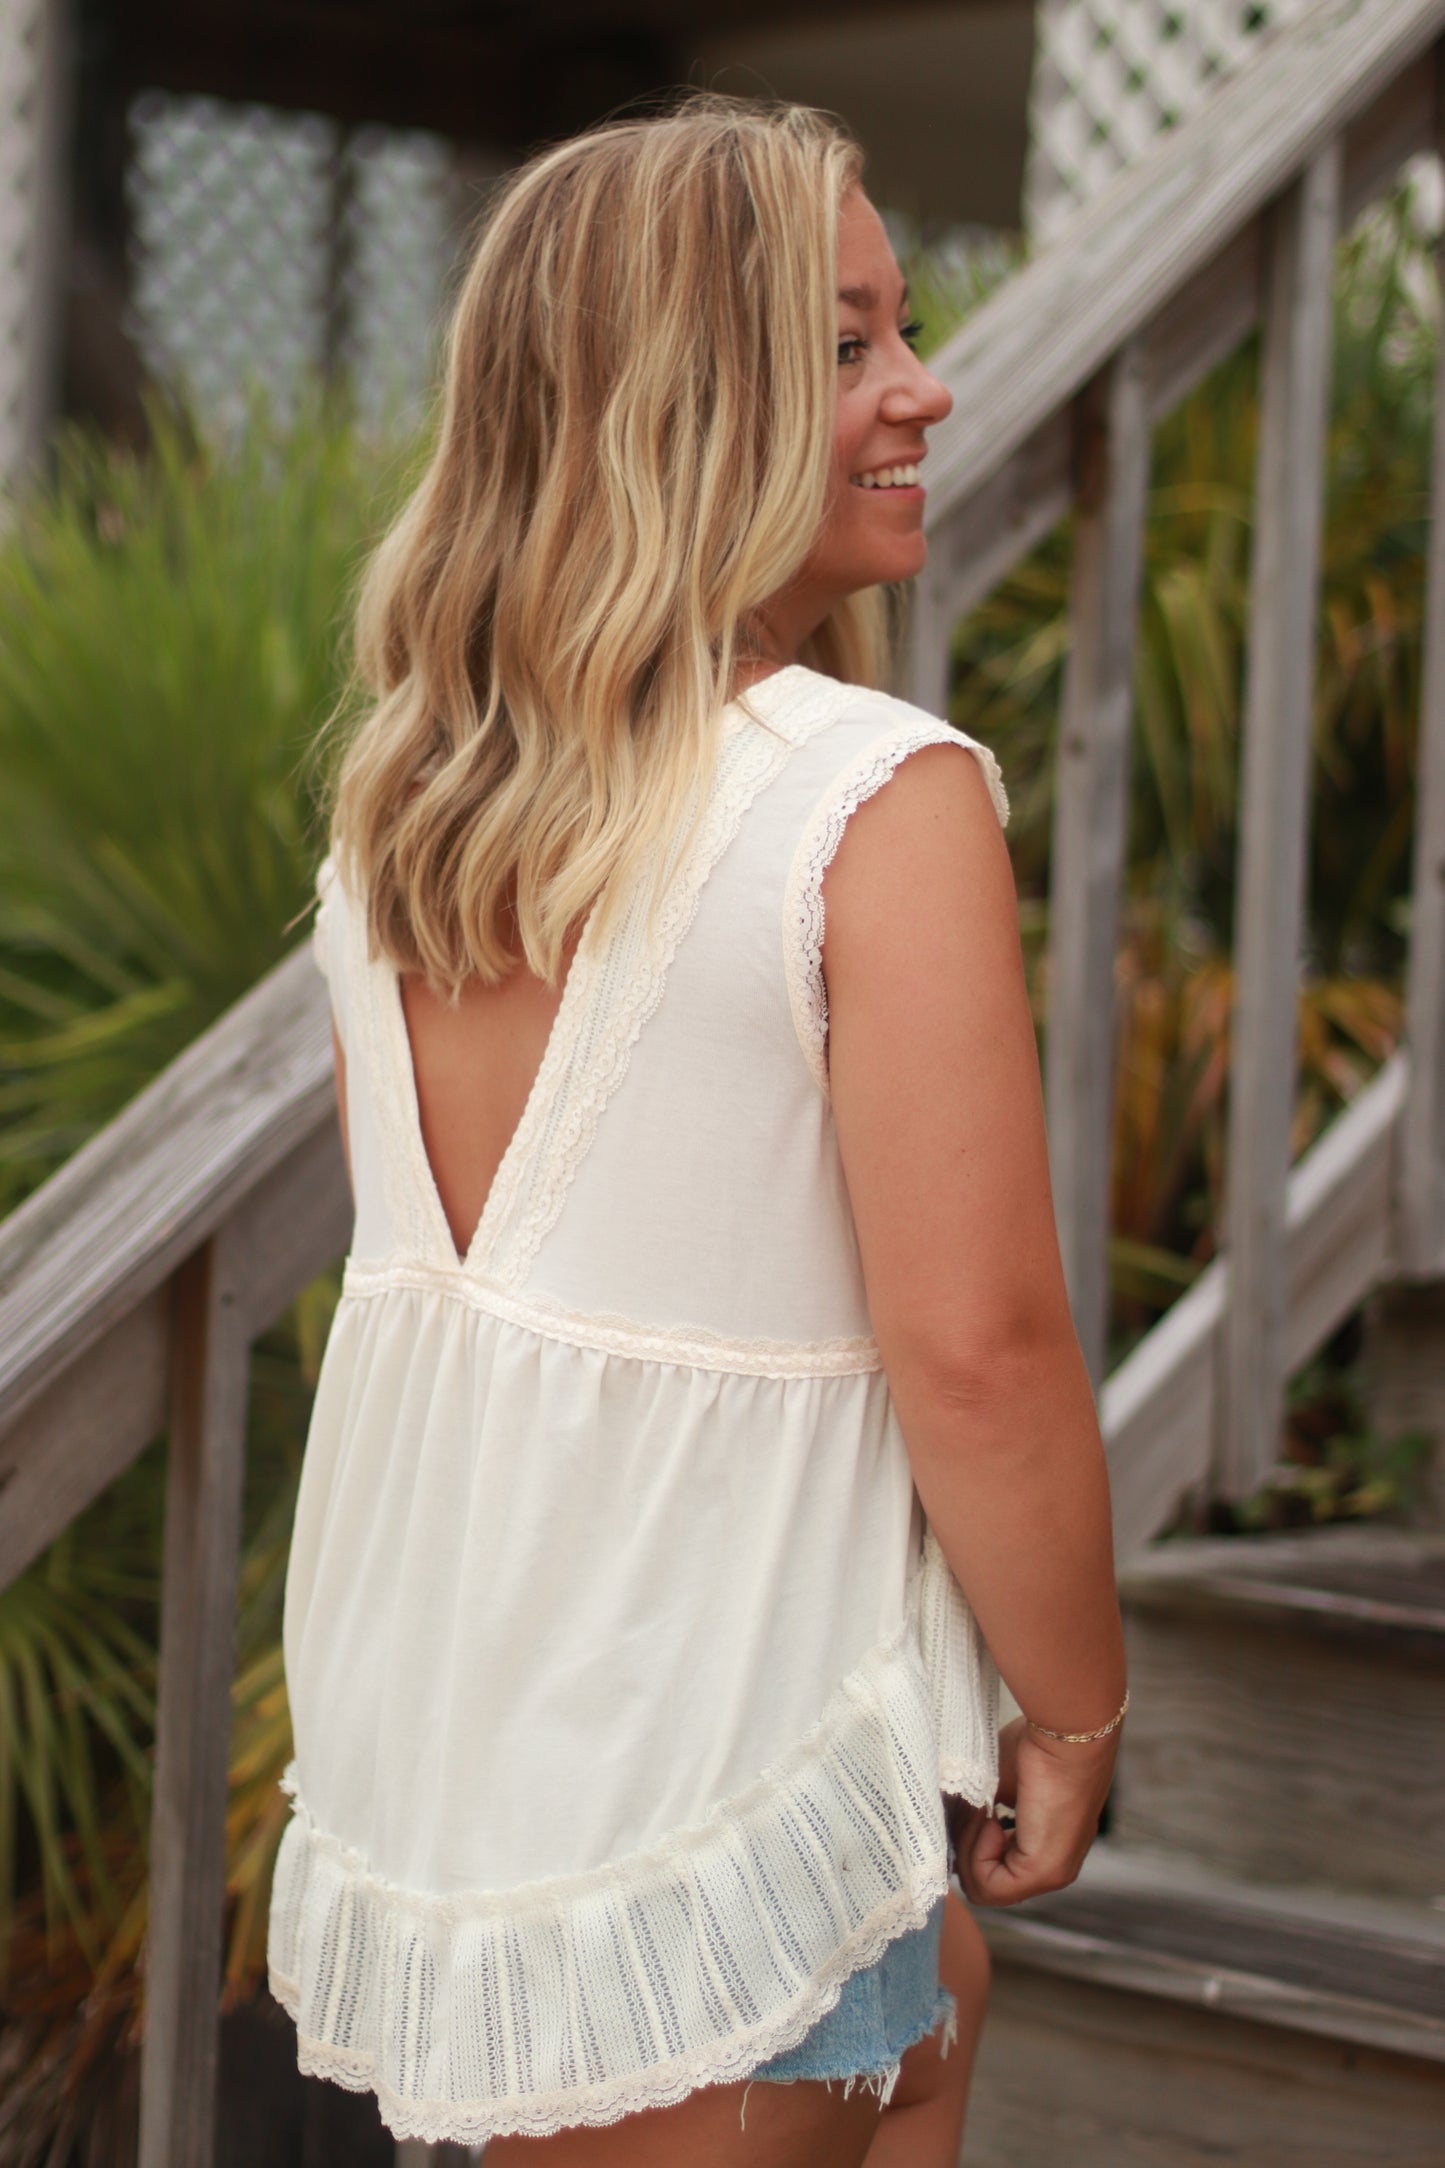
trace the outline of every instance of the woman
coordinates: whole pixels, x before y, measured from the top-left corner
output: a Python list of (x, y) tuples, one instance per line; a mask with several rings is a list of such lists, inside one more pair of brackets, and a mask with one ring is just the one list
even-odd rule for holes
[[(302, 2066), (376, 2096), (396, 2134), (487, 2143), (488, 2168), (953, 2162), (988, 1972), (977, 1928), (949, 1886), (943, 1795), (955, 1801), (958, 1875), (975, 1904), (1006, 1903), (1072, 1879), (1098, 1824), (1125, 1694), (1103, 1454), (1061, 1280), (997, 766), (984, 748), (878, 691), (880, 590), (922, 566), (925, 433), (951, 402), (914, 354), (902, 282), (849, 139), (819, 114), (706, 98), (561, 145), (510, 179), (476, 249), (451, 325), (441, 426), (429, 472), (369, 569), (357, 649), (374, 706), (342, 764), (316, 944), (332, 990), (339, 1103), (358, 1217), (307, 1446), (287, 1591), (284, 1650), (297, 1747), (271, 1913), (271, 1986), (297, 2020)], [(1028, 1714), (997, 1735), (998, 1672)]]

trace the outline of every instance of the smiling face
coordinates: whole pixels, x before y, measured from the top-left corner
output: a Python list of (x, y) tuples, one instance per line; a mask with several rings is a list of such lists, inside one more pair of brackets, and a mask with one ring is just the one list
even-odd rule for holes
[(877, 584), (905, 580), (920, 571), (928, 555), (923, 520), (926, 493), (919, 466), (926, 453), (925, 430), (951, 412), (952, 395), (919, 359), (912, 345), (918, 330), (908, 319), (906, 286), (878, 213), (862, 190), (854, 187), (842, 199), (838, 230), (838, 371), (829, 495), (817, 541), (796, 580), (762, 615), (777, 656), (789, 657), (843, 596)]

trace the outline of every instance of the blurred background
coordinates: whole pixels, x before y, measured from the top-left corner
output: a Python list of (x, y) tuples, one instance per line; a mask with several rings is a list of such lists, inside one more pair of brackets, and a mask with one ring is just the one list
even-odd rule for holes
[(0, 0), (0, 471), (13, 478), (38, 452), (55, 417), (91, 417), (114, 437), (142, 432), (141, 389), (150, 378), (184, 389), (207, 421), (229, 419), (255, 383), (284, 408), (308, 372), (350, 372), (364, 417), (416, 413), (456, 252), (488, 179), (538, 143), (569, 133), (627, 102), (682, 83), (795, 98), (841, 111), (867, 147), (872, 192), (914, 234), (945, 250), (1052, 239), (1083, 200), (1181, 114), (1298, 0), (1039, 0), (958, 0), (908, 7), (857, 0), (532, 0)]

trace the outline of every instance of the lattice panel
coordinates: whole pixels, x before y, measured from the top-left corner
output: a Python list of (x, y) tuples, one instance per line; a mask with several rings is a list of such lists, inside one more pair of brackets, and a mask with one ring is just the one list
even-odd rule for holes
[(182, 387), (204, 419), (225, 427), (241, 413), (251, 384), (261, 385), (284, 417), (307, 373), (345, 368), (352, 375), (363, 414), (371, 421), (415, 411), (428, 380), (452, 246), (451, 148), (435, 136), (370, 128), (349, 134), (328, 117), (151, 92), (136, 100), (131, 110), (132, 152), (128, 180), (134, 247), (131, 331), (152, 371)]
[(1301, 12), (1310, 0), (1037, 0), (1024, 211), (1026, 228), (1035, 246), (1053, 239), (1100, 186), (1194, 108), (1214, 83), (1238, 65), (1271, 28)]
[(353, 372), (363, 413), (374, 423), (417, 413), (431, 375), (444, 312), (445, 284), (452, 266), (457, 240), (453, 147), (434, 135), (371, 128), (357, 133), (351, 142), (346, 251), (348, 303), (342, 356)]
[(36, 380), (50, 365), (49, 339), (38, 336), (53, 299), (45, 288), (55, 275), (53, 221), (57, 177), (53, 171), (53, 83), (47, 78), (57, 61), (52, 38), (47, 37), (47, 0), (0, 0), (0, 483), (16, 478), (36, 448), (37, 427), (49, 401), (50, 384)]

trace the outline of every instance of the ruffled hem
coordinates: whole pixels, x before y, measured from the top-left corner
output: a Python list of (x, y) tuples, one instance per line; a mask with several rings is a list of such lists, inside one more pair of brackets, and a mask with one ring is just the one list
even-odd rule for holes
[[(391, 1885), (356, 1851), (313, 1823), (292, 1764), (283, 1781), (296, 1807), (277, 1858), (270, 1911), (270, 1989), (297, 2023), (300, 2069), (375, 2096), (395, 2137), (476, 2144), (501, 2133), (539, 2136), (677, 2102), (699, 2086), (734, 2081), (797, 2043), (836, 2002), (847, 1977), (924, 1920), (948, 1885), (933, 1682), (921, 1658), (917, 1619), (843, 1680), (811, 1734), (750, 1786), (647, 1852), (588, 1872), (508, 1890), (432, 1894)], [(980, 1764), (949, 1785), (981, 1805), (993, 1798), (994, 1770)]]
[(782, 2016), (747, 2033), (719, 2041), (711, 2051), (695, 2051), (623, 2081), (605, 2080), (576, 2085), (551, 2095), (451, 2102), (421, 2102), (397, 2092), (377, 2070), (373, 2056), (343, 2050), (304, 2031), (300, 1988), (271, 1968), (270, 1990), (297, 2025), (299, 2071), (377, 2096), (381, 2119), (396, 2138), (481, 2145), (490, 2137), (509, 2134), (546, 2136), (568, 2126), (609, 2124), (646, 2109), (674, 2105), (702, 2086), (741, 2081), (766, 2061), (796, 2045), (836, 2004), (850, 1974), (877, 1961), (894, 1938), (922, 1926), (946, 1885), (946, 1875), (928, 1879), (919, 1896), (907, 1892), (840, 1950), (833, 1962)]

